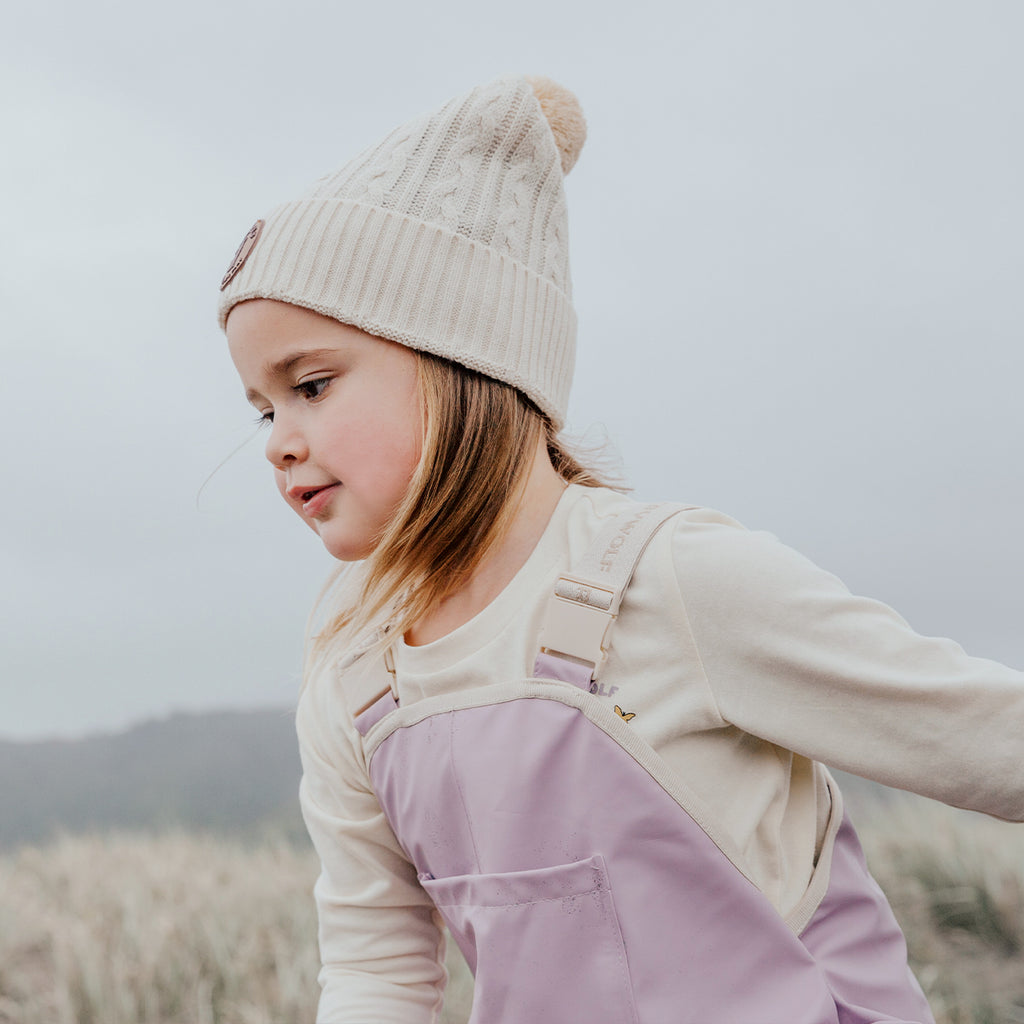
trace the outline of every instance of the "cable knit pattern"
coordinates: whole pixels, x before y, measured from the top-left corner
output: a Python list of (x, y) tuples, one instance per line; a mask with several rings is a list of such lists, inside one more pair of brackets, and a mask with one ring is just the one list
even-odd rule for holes
[(415, 141), (415, 136), (407, 131), (398, 138), (395, 146), (387, 155), (387, 164), (377, 168), (366, 183), (364, 191), (366, 201), (376, 205), (385, 205), (385, 201), (406, 169)]
[[(339, 169), (320, 178), (306, 194), (273, 210), (247, 260), (223, 289), (219, 312), (222, 327), (233, 304), (255, 297), (279, 299), (310, 308), (383, 337), (456, 361), (519, 388), (560, 426), (564, 419), (574, 359), (576, 320), (571, 299), (563, 173), (564, 127), (557, 142), (529, 80), (510, 76), (475, 89), (399, 127)], [(578, 148), (586, 131), (574, 97), (560, 86), (544, 82), (545, 103), (552, 94), (579, 122)]]

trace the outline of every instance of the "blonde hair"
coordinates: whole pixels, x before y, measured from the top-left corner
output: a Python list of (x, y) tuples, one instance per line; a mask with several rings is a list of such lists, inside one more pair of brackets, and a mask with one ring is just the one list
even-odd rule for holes
[(386, 622), (392, 635), (400, 635), (468, 577), (505, 534), (520, 505), (538, 443), (543, 436), (553, 468), (566, 482), (591, 487), (607, 486), (597, 471), (585, 466), (555, 430), (550, 420), (516, 388), (433, 354), (418, 352), (419, 391), (423, 418), (422, 454), (406, 495), (383, 530), (372, 554), (359, 568), (355, 587), (348, 585), (351, 570), (343, 566), (330, 578), (318, 605), (326, 614), (326, 624), (311, 637), (314, 658), (340, 637), (350, 642)]

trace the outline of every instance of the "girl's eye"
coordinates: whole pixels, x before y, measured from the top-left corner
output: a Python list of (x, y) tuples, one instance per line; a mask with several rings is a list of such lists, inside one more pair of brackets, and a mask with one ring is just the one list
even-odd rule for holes
[(292, 390), (311, 401), (320, 398), (330, 383), (331, 378), (327, 377), (323, 377), (307, 381), (302, 382), (294, 386)]
[[(325, 391), (331, 382), (332, 377), (323, 377), (301, 382), (295, 385), (290, 389), (307, 401), (315, 401), (322, 397)], [(273, 424), (274, 420), (274, 413), (272, 408), (259, 413), (255, 421), (258, 426)]]

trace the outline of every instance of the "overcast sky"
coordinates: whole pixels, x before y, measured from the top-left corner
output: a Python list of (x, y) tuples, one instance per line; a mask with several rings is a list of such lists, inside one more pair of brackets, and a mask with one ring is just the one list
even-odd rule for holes
[(468, 0), (393, 3), (85, 2), (18, 4), (0, 38), (4, 209), (0, 275), (6, 480), (0, 518), (3, 553), (0, 736), (31, 738), (112, 729), (174, 710), (292, 704), (305, 615), (330, 564), (315, 540), (278, 499), (257, 437), (252, 419), (213, 318), (219, 280), (240, 238), (256, 218), (406, 119), (505, 71), (548, 74), (575, 90), (589, 119), (590, 138), (567, 184), (580, 338), (570, 425), (574, 432), (612, 439), (638, 495), (713, 506), (774, 533), (863, 592), (894, 604), (920, 632), (951, 635), (971, 652), (1024, 667), (1021, 510), (1024, 222), (1024, 6), (1017, 0), (847, 0), (587, 3), (529, 0), (501, 7)]

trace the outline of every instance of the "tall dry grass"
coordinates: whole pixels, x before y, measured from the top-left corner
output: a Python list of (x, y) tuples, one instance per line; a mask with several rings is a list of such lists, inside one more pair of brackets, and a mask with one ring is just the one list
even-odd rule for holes
[[(158, 837), (123, 835), (68, 838), (0, 858), (0, 1024), (293, 1024), (314, 1019), (317, 992), (314, 912), (310, 892), (318, 867), (310, 850), (271, 840), (255, 846), (181, 834)], [(1010, 826), (921, 801), (883, 805), (868, 804), (860, 808), (860, 832), (874, 870), (906, 929), (913, 964), (942, 1024), (1024, 1024), (1024, 827)], [(460, 1024), (468, 1016), (469, 980), (463, 964), (450, 957), (452, 978), (445, 1023)]]
[(859, 830), (873, 873), (886, 893), (906, 934), (911, 962), (940, 1024), (1024, 1024), (1024, 825), (1006, 823), (909, 796), (884, 806), (868, 805), (860, 809)]
[[(0, 859), (0, 1024), (291, 1024), (314, 1021), (318, 993), (315, 913), (311, 893), (318, 866), (313, 851), (284, 841), (267, 841), (255, 846), (188, 834), (151, 835), (111, 834), (89, 837), (65, 837), (43, 847), (29, 847)], [(461, 1024), (468, 1015), (470, 978), (455, 952), (444, 1024)]]
[(91, 838), (67, 837), (42, 848), (27, 848), (0, 861), (0, 1021), (22, 1024), (218, 1024), (223, 1021), (256, 1024), (313, 1019), (315, 988), (315, 914), (308, 895), (315, 866), (310, 855), (281, 843), (250, 849), (207, 838), (184, 835), (157, 837), (111, 835)]

